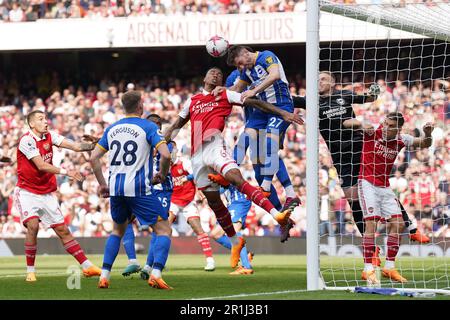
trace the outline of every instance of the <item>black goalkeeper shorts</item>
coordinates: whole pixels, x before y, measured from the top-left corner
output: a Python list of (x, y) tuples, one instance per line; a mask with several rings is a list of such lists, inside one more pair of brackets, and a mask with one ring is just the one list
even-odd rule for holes
[(334, 157), (333, 161), (339, 177), (340, 179), (340, 184), (342, 189), (348, 188), (357, 184), (359, 175), (361, 156), (361, 152), (342, 152), (339, 157)]

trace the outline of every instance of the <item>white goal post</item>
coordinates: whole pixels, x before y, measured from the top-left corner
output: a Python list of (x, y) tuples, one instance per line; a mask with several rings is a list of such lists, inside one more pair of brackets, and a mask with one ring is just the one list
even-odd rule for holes
[[(405, 283), (397, 283), (390, 279), (381, 278), (381, 287), (418, 292), (430, 292), (450, 295), (450, 205), (440, 189), (450, 168), (445, 150), (448, 146), (449, 121), (450, 117), (446, 108), (450, 103), (450, 9), (450, 3), (437, 0), (419, 3), (408, 0), (357, 0), (352, 5), (323, 0), (307, 0), (306, 70), (306, 149), (307, 273), (307, 290), (353, 290), (357, 287), (366, 287), (368, 282), (361, 280), (361, 273), (364, 268), (362, 253), (362, 237), (355, 227), (350, 228), (348, 204), (345, 214), (341, 212), (338, 222), (333, 208), (336, 194), (342, 193), (336, 171), (331, 170), (322, 172), (330, 175), (328, 182), (318, 181), (324, 150), (328, 151), (319, 131), (319, 105), (318, 82), (320, 71), (327, 71), (335, 76), (337, 88), (365, 95), (371, 85), (377, 83), (381, 88), (381, 93), (375, 102), (355, 104), (354, 108), (357, 119), (371, 122), (376, 127), (388, 112), (398, 111), (404, 113), (406, 121), (402, 133), (413, 135), (422, 133), (422, 127), (426, 120), (434, 121), (433, 144), (427, 151), (401, 151), (394, 167), (396, 181), (407, 183), (406, 187), (393, 187), (398, 199), (404, 206), (412, 222), (411, 229), (415, 228), (431, 238), (431, 242), (427, 244), (412, 242), (407, 228), (402, 233), (400, 249), (394, 266), (409, 280)], [(376, 243), (381, 249), (383, 266), (388, 247), (385, 225), (380, 223)], [(318, 191), (320, 183), (331, 192), (325, 196)], [(425, 191), (426, 186), (430, 188), (430, 200)]]

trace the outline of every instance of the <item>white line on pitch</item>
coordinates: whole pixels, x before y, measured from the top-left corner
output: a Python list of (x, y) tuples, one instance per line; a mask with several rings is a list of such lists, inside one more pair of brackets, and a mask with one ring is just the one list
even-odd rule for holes
[[(25, 276), (25, 272), (24, 274), (4, 275), (0, 275), (0, 278), (8, 278), (23, 277)], [(37, 276), (48, 276), (61, 275), (65, 275), (68, 273), (37, 273)]]
[(256, 293), (244, 294), (233, 295), (223, 296), (210, 297), (198, 298), (194, 298), (190, 300), (207, 300), (222, 299), (231, 298), (248, 297), (252, 296), (269, 295), (273, 295), (290, 293), (294, 293), (307, 292), (307, 290), (287, 290), (283, 291), (265, 292)]

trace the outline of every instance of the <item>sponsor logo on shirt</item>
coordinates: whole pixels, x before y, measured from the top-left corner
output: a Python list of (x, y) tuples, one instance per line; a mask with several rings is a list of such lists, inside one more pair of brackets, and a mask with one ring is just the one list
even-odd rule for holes
[(216, 102), (212, 102), (202, 103), (199, 99), (192, 108), (192, 113), (196, 114), (209, 112), (213, 110), (214, 107), (218, 107), (220, 103)]
[(390, 160), (394, 160), (396, 157), (398, 153), (398, 151), (390, 148), (376, 141), (375, 146), (375, 151), (376, 155), (379, 155), (386, 159)]
[(335, 108), (331, 108), (328, 110), (323, 112), (323, 115), (327, 117), (328, 118), (330, 118), (342, 115), (346, 113), (346, 108), (344, 107), (339, 107)]

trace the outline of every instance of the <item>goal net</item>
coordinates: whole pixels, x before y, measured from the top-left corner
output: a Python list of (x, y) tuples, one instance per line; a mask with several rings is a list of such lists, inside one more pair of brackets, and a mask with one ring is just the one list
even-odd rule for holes
[[(387, 145), (383, 152), (397, 156), (389, 178), (390, 188), (406, 212), (407, 217), (401, 233), (400, 245), (395, 260), (395, 269), (408, 282), (399, 282), (383, 271), (396, 249), (389, 236), (388, 223), (382, 219), (377, 225), (374, 242), (381, 250), (379, 267), (374, 264), (375, 272), (382, 288), (401, 288), (450, 294), (450, 190), (450, 19), (450, 3), (431, 0), (419, 3), (415, 1), (356, 0), (352, 5), (320, 0), (319, 40), (319, 70), (332, 74), (335, 79), (335, 92), (348, 91), (347, 96), (340, 100), (332, 94), (320, 97), (319, 112), (320, 121), (319, 150), (319, 261), (319, 279), (324, 288), (338, 290), (369, 286), (362, 273), (364, 268), (362, 236), (355, 224), (348, 192), (354, 185), (357, 199), (358, 182), (352, 179), (357, 173), (352, 165), (360, 161), (359, 148), (355, 141), (363, 138), (360, 132), (350, 135), (334, 122), (337, 117), (349, 117), (344, 108), (349, 99), (353, 99), (351, 105), (357, 120), (372, 124), (376, 130), (389, 112), (401, 112), (405, 121), (401, 132), (417, 138), (423, 136), (423, 125), (428, 122), (434, 123), (432, 146), (425, 149), (405, 147), (397, 154)], [(357, 96), (370, 96), (369, 88), (376, 83), (381, 91), (374, 100), (353, 98)], [(378, 198), (381, 210), (381, 216), (390, 212), (383, 199)], [(420, 243), (414, 240), (421, 235), (429, 237), (430, 243)], [(376, 215), (376, 209), (366, 206), (365, 211)], [(359, 201), (361, 207), (365, 207), (366, 202)]]

